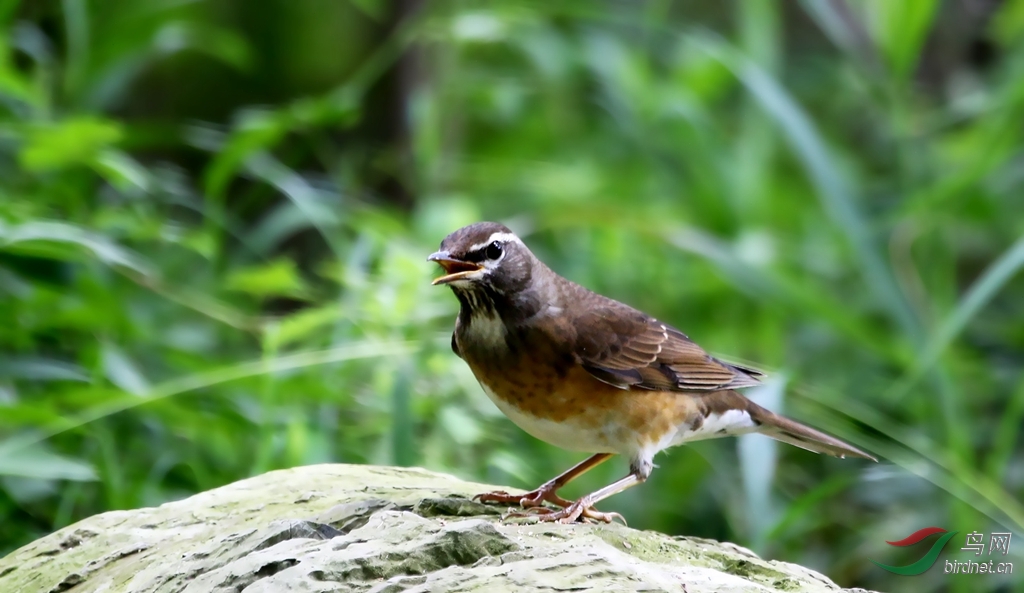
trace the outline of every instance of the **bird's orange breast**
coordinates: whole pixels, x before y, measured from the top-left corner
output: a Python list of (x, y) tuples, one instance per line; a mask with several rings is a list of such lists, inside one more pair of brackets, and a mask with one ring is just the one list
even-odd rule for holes
[(571, 450), (628, 454), (656, 445), (692, 421), (698, 413), (696, 402), (686, 393), (618, 388), (596, 379), (570, 357), (563, 355), (542, 340), (536, 340), (531, 344), (513, 350), (501, 349), (477, 349), (459, 344), (463, 356), (487, 394), (505, 415), (529, 434), (559, 447)]

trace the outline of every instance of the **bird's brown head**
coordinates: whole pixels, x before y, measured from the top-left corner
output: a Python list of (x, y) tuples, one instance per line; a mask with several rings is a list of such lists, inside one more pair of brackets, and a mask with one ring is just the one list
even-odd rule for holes
[(429, 255), (428, 260), (438, 263), (446, 273), (433, 281), (434, 285), (445, 284), (451, 286), (456, 293), (484, 291), (510, 297), (526, 289), (530, 284), (536, 259), (523, 242), (504, 225), (493, 222), (480, 222), (459, 229), (451, 233), (441, 242), (439, 251)]

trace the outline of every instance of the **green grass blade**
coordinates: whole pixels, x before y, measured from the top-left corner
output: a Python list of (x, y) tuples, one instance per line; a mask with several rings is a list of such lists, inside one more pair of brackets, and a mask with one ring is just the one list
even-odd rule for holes
[(876, 248), (867, 224), (855, 203), (854, 194), (830, 155), (830, 151), (808, 116), (782, 86), (755, 64), (742, 56), (724, 41), (709, 35), (695, 35), (690, 38), (696, 47), (719, 60), (732, 71), (775, 121), (805, 169), (825, 210), (835, 225), (846, 235), (866, 281), (880, 303), (908, 336), (919, 342), (922, 335), (921, 329), (896, 283), (891, 271)]
[[(804, 400), (826, 406), (877, 430), (892, 441), (866, 442), (864, 438), (857, 438), (825, 416), (812, 418), (817, 424), (843, 438), (878, 454), (879, 458), (893, 463), (941, 488), (997, 522), (1024, 530), (1024, 504), (999, 484), (958, 457), (951, 455), (920, 431), (885, 417), (878, 409), (849, 398), (843, 399), (833, 398), (829, 404), (824, 404), (808, 394), (804, 388), (794, 391)], [(893, 441), (903, 446), (893, 446)]]
[(1020, 429), (1024, 422), (1024, 380), (1021, 380), (1014, 393), (1000, 417), (992, 439), (992, 448), (988, 455), (986, 466), (988, 475), (994, 480), (1002, 481), (1009, 468), (1016, 442), (1020, 439), (1021, 433)]
[(52, 452), (43, 444), (38, 442), (36, 435), (29, 433), (9, 438), (6, 442), (13, 444), (0, 455), (0, 476), (7, 476), (48, 480), (93, 481), (98, 479), (95, 469), (91, 464)]
[(129, 395), (106, 402), (76, 416), (59, 420), (28, 439), (10, 439), (0, 442), (0, 458), (62, 433), (88, 424), (117, 413), (157, 400), (242, 379), (272, 374), (295, 369), (375, 357), (404, 355), (416, 351), (419, 345), (418, 341), (392, 342), (372, 342), (366, 341), (325, 350), (306, 352), (267, 359), (254, 360), (190, 375), (154, 385), (145, 396)]
[(915, 376), (920, 376), (934, 364), (953, 340), (969, 322), (1006, 284), (1024, 265), (1024, 237), (1021, 237), (981, 274), (978, 279), (967, 291), (956, 307), (941, 323), (918, 360)]

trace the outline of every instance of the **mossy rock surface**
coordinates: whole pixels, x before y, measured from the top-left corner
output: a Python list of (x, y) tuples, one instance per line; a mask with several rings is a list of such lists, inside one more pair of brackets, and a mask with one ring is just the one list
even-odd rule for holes
[(563, 525), (502, 523), (498, 509), (469, 501), (469, 496), (496, 487), (462, 481), (451, 476), (419, 469), (344, 465), (317, 465), (272, 472), (155, 508), (111, 512), (91, 517), (27, 545), (0, 560), (0, 593), (162, 592), (216, 593), (450, 591), (567, 591), (806, 592), (844, 591), (825, 577), (795, 564), (762, 560), (749, 551), (732, 544), (639, 531), (619, 525)]

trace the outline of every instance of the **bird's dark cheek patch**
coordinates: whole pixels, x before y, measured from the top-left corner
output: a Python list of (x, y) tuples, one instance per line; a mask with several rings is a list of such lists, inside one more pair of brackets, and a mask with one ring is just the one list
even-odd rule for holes
[(465, 261), (470, 262), (479, 263), (486, 259), (487, 259), (485, 252), (485, 250), (481, 249), (475, 251), (467, 252), (463, 258), (460, 258)]

